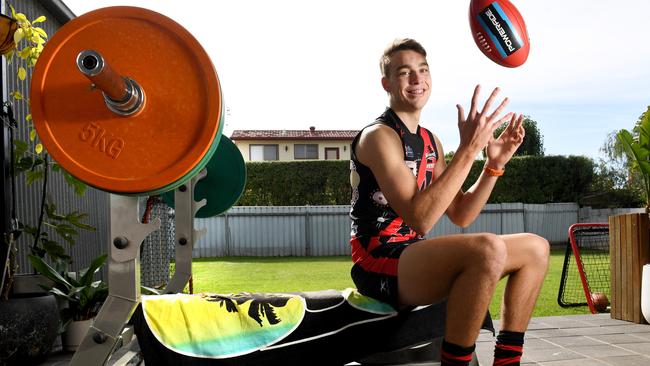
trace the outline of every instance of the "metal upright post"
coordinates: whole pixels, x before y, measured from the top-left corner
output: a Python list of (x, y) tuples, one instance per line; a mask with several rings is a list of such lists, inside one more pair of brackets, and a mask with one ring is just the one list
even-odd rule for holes
[[(2, 235), (0, 246), (0, 277), (0, 290), (2, 290), (4, 277), (7, 270), (9, 251), (10, 253), (10, 245), (13, 245), (13, 238), (9, 237), (11, 231), (13, 230), (11, 220), (11, 203), (13, 198), (11, 191), (11, 180), (10, 164), (11, 150), (13, 147), (10, 143), (10, 126), (3, 121), (0, 136), (0, 141), (2, 144), (0, 151), (0, 165), (2, 176), (0, 180), (0, 214), (1, 218), (0, 223), (0, 232)], [(4, 57), (1, 57), (0, 64), (0, 80), (2, 100), (3, 101), (8, 99), (8, 92), (6, 82), (6, 61)], [(3, 1), (0, 5), (0, 12), (4, 15), (6, 6)]]
[(198, 202), (194, 201), (194, 190), (198, 181), (207, 175), (206, 169), (204, 169), (186, 184), (181, 186), (175, 190), (174, 202), (175, 210), (175, 256), (176, 260), (174, 273), (164, 293), (180, 293), (185, 287), (192, 275), (192, 253), (194, 245), (198, 240), (206, 234), (206, 228), (199, 231), (194, 229), (194, 217), (197, 211), (207, 203), (205, 199)]
[(11, 196), (10, 153), (11, 147), (9, 143), (9, 127), (4, 123), (2, 123), (1, 136), (2, 148), (0, 151), (0, 165), (2, 169), (2, 176), (0, 180), (0, 213), (1, 217), (0, 224), (0, 232), (2, 235), (0, 246), (0, 268), (3, 272), (0, 272), (0, 290), (2, 290), (7, 270), (10, 247), (13, 243), (13, 237), (10, 237), (11, 227), (11, 214), (10, 210), (12, 199), (16, 199)]
[(160, 228), (160, 221), (159, 217), (149, 224), (142, 224), (138, 218), (138, 197), (123, 196), (111, 194), (110, 199), (111, 223), (111, 242), (109, 246), (110, 257), (108, 266), (109, 290), (109, 295), (70, 363), (71, 366), (101, 365), (105, 364), (112, 352), (126, 323), (136, 309), (141, 300), (140, 283), (140, 262), (139, 258), (140, 246), (147, 235)]

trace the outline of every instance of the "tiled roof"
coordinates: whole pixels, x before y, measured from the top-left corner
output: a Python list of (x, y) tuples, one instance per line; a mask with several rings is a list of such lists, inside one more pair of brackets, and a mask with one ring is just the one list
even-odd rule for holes
[(359, 130), (321, 130), (311, 129), (309, 130), (235, 130), (230, 137), (233, 140), (353, 140)]

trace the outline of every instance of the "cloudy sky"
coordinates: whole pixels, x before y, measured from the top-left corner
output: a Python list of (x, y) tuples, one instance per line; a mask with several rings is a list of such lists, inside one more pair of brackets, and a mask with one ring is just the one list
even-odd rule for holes
[(198, 0), (175, 1), (161, 0), (63, 0), (78, 15), (104, 6), (129, 5), (151, 9), (170, 17), (188, 29), (209, 53), (218, 72), (229, 114), (224, 132), (227, 136), (235, 129), (308, 129), (310, 125), (320, 129), (360, 129), (381, 113), (388, 101), (381, 87), (377, 60), (385, 46), (395, 38), (408, 37), (419, 40), (428, 50), (434, 90), (420, 122), (439, 136), (446, 150), (455, 150), (459, 141), (456, 123), (456, 102), (468, 106), (474, 85), (480, 83), (485, 89), (499, 86), (511, 100), (509, 110), (526, 114), (539, 123), (547, 155), (584, 155), (596, 158), (608, 132), (631, 127), (650, 102), (650, 56), (648, 20), (650, 0), (623, 0), (616, 2), (601, 0), (513, 0), (526, 21), (531, 43), (530, 59), (522, 66), (513, 70), (499, 66), (480, 53), (471, 36), (468, 19), (468, 1), (402, 0), (254, 0), (220, 1)]

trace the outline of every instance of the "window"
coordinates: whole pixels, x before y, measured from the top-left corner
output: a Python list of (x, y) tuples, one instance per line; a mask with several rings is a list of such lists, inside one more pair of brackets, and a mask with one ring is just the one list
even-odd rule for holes
[(278, 161), (278, 145), (250, 145), (250, 161)]
[(294, 159), (318, 159), (318, 144), (294, 144)]
[(325, 159), (328, 160), (339, 160), (339, 148), (333, 147), (326, 147), (325, 150)]

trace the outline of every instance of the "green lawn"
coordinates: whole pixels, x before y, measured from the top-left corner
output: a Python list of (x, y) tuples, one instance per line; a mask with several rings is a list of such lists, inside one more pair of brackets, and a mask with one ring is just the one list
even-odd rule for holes
[[(342, 289), (354, 286), (349, 274), (352, 263), (349, 257), (237, 257), (198, 259), (193, 261), (194, 292), (235, 293), (240, 292), (281, 292), (308, 291), (330, 289)], [(588, 313), (587, 307), (567, 309), (560, 307), (557, 303), (557, 295), (562, 268), (564, 250), (557, 250), (552, 252), (550, 267), (534, 312), (533, 317)], [(490, 307), (493, 317), (498, 318), (501, 298), (506, 281), (500, 281)]]

